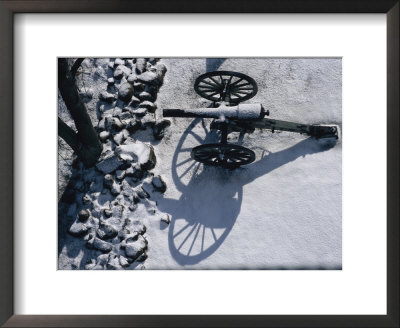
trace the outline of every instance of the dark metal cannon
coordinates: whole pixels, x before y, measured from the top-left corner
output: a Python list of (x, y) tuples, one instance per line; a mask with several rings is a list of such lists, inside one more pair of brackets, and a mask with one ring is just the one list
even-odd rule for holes
[(337, 125), (312, 125), (271, 119), (264, 117), (269, 115), (269, 111), (264, 108), (262, 104), (244, 104), (240, 102), (253, 98), (258, 90), (256, 82), (250, 77), (241, 73), (226, 71), (216, 71), (201, 75), (195, 80), (194, 89), (199, 95), (211, 101), (211, 106), (206, 108), (186, 109), (163, 109), (163, 117), (188, 117), (213, 118), (210, 128), (221, 131), (221, 143), (205, 144), (193, 148), (191, 152), (191, 158), (207, 165), (235, 168), (255, 161), (255, 153), (251, 150), (242, 146), (228, 143), (226, 138), (230, 132), (251, 133), (257, 128), (270, 130), (274, 132), (278, 130), (305, 134), (319, 139), (324, 138), (333, 138), (338, 139), (339, 130)]

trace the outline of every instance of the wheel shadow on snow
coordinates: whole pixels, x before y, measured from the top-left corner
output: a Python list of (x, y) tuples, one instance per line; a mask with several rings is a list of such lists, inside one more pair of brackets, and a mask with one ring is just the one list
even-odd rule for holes
[[(172, 177), (176, 186), (182, 193), (178, 200), (166, 198), (161, 199), (158, 206), (161, 211), (169, 213), (171, 217), (168, 235), (168, 243), (171, 254), (178, 264), (185, 265), (194, 265), (205, 259), (215, 252), (222, 244), (232, 229), (240, 212), (243, 196), (243, 186), (268, 173), (300, 157), (328, 150), (334, 146), (337, 142), (326, 140), (322, 142), (311, 138), (306, 139), (284, 150), (274, 153), (269, 153), (261, 159), (249, 165), (233, 170), (203, 165), (190, 159), (190, 151), (182, 147), (183, 141), (189, 134), (193, 134), (193, 124), (184, 131), (174, 155), (172, 169)], [(179, 155), (186, 152), (186, 161), (191, 173), (186, 183), (182, 183), (182, 174), (180, 174), (180, 164), (176, 160)], [(210, 133), (202, 142), (209, 143)]]

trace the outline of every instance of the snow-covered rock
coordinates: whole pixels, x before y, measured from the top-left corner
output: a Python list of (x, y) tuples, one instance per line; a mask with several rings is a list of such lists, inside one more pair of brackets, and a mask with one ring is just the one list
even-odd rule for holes
[(157, 58), (149, 58), (148, 63), (152, 64), (150, 65), (155, 65), (159, 59)]
[(120, 255), (119, 258), (119, 262), (121, 266), (122, 267), (124, 268), (129, 266), (130, 264), (127, 258), (122, 255)]
[(121, 192), (121, 187), (118, 183), (114, 182), (110, 191), (111, 191), (111, 194), (115, 196), (119, 195)]
[(144, 100), (153, 101), (155, 100), (155, 97), (153, 95), (146, 91), (142, 91), (138, 96), (141, 101), (146, 101)]
[(97, 127), (98, 130), (105, 130), (105, 118), (101, 118), (103, 119), (99, 120)]
[(102, 240), (102, 239), (95, 237), (93, 238), (87, 242), (87, 247), (96, 249), (104, 253), (107, 253), (111, 251), (112, 249), (113, 248), (111, 243)]
[(149, 112), (154, 113), (157, 107), (153, 102), (149, 101), (144, 101), (139, 104), (139, 108), (146, 108)]
[(143, 58), (138, 58), (136, 61), (136, 71), (139, 75), (140, 74), (145, 71), (146, 67), (146, 60)]
[(94, 94), (93, 90), (90, 88), (86, 88), (88, 89), (84, 89), (79, 92), (80, 96), (86, 101), (87, 101), (93, 98), (93, 94)]
[(170, 126), (171, 125), (171, 121), (165, 119), (159, 122), (156, 122), (153, 128), (153, 135), (156, 140), (161, 140), (164, 136), (166, 128)]
[(122, 129), (124, 126), (124, 125), (118, 117), (115, 117), (110, 120), (111, 124), (111, 128), (118, 130)]
[(131, 113), (128, 111), (125, 111), (121, 112), (119, 115), (118, 113), (118, 117), (122, 123), (124, 120), (131, 119), (132, 117)]
[(119, 156), (123, 160), (130, 161), (134, 161), (138, 163), (142, 169), (150, 170), (155, 167), (156, 161), (156, 157), (152, 146), (138, 141), (136, 142), (125, 145), (121, 145), (116, 147), (115, 151)]
[(129, 132), (125, 129), (122, 130), (122, 131), (114, 135), (113, 139), (115, 142), (115, 143), (119, 145), (123, 143), (128, 137), (129, 136)]
[(118, 65), (115, 69), (113, 76), (115, 79), (120, 80), (121, 80), (123, 76), (124, 76), (128, 77), (131, 73), (131, 70), (127, 67), (123, 65)]
[(148, 257), (147, 253), (146, 252), (145, 250), (139, 257), (134, 260), (137, 262), (144, 262)]
[(111, 209), (104, 209), (104, 213), (105, 217), (109, 218), (110, 217), (111, 217), (113, 213)]
[(138, 239), (134, 241), (127, 242), (123, 242), (121, 245), (125, 250), (125, 252), (126, 256), (135, 259), (142, 255), (147, 247), (147, 243), (145, 239), (141, 236), (139, 235)]
[(85, 194), (82, 197), (82, 202), (87, 205), (90, 205), (92, 202), (92, 198), (89, 196), (91, 195)]
[(126, 82), (126, 83), (121, 84), (120, 89), (119, 87), (118, 95), (119, 99), (120, 99), (126, 102), (130, 101), (130, 100), (133, 95), (134, 90), (132, 85), (131, 84)]
[(108, 261), (106, 265), (106, 268), (109, 270), (117, 270), (121, 269), (120, 263), (119, 261), (119, 257), (115, 254), (110, 253), (110, 255)]
[(155, 117), (153, 113), (146, 113), (141, 119), (141, 123), (142, 129), (146, 129), (148, 127), (153, 128), (155, 126), (156, 122), (156, 121)]
[(157, 63), (156, 66), (156, 74), (159, 81), (162, 82), (166, 72), (167, 72), (167, 68), (164, 64), (160, 63)]
[(96, 232), (98, 237), (101, 239), (111, 239), (117, 236), (118, 234), (118, 230), (113, 226), (107, 223), (104, 223), (102, 222)]
[(127, 129), (130, 133), (134, 133), (135, 132), (141, 128), (141, 123), (140, 121), (133, 118), (134, 119), (131, 119), (127, 125)]
[(144, 116), (147, 112), (147, 108), (142, 107), (144, 108), (134, 107), (129, 106), (125, 108), (127, 110), (132, 114), (136, 116), (140, 117)]
[(122, 183), (121, 187), (122, 191), (121, 193), (123, 196), (128, 198), (130, 202), (138, 202), (138, 197), (134, 189), (124, 180)]
[(148, 84), (152, 84), (155, 85), (159, 84), (159, 80), (157, 74), (153, 72), (146, 71), (141, 74), (137, 76), (138, 81)]
[(126, 171), (124, 170), (117, 170), (115, 173), (116, 178), (119, 180), (123, 180), (126, 174)]
[(125, 60), (124, 60), (120, 58), (116, 58), (114, 62), (114, 67), (117, 67), (119, 65), (125, 65)]
[(88, 221), (87, 220), (90, 216), (90, 211), (88, 209), (85, 209), (81, 210), (78, 214), (78, 220), (82, 222)]
[(99, 96), (100, 99), (108, 103), (112, 103), (115, 99), (115, 98), (114, 94), (112, 94), (106, 91), (104, 91), (100, 93)]
[(133, 84), (133, 85), (135, 92), (135, 96), (138, 96), (140, 92), (144, 91), (146, 86), (145, 84), (139, 81), (135, 81)]
[(141, 169), (133, 166), (130, 166), (130, 167), (126, 169), (126, 176), (131, 177), (136, 181), (143, 178), (145, 172)]
[(110, 134), (108, 131), (103, 131), (99, 134), (100, 140), (104, 142), (105, 141), (109, 138)]
[(133, 73), (129, 75), (127, 79), (127, 83), (128, 82), (132, 84), (136, 82), (137, 80), (137, 75)]
[(119, 106), (115, 106), (117, 107), (114, 107), (111, 113), (112, 116), (115, 117), (119, 117), (119, 116), (123, 111)]
[(86, 234), (87, 234), (88, 230), (86, 225), (84, 223), (80, 222), (76, 222), (72, 224), (69, 230), (69, 233), (74, 236), (77, 237), (81, 237)]
[(116, 170), (121, 167), (124, 163), (119, 157), (115, 155), (110, 155), (112, 156), (109, 156), (104, 159), (96, 165), (97, 169), (101, 171), (102, 173), (106, 174), (114, 172)]
[(158, 175), (153, 177), (151, 182), (155, 190), (160, 192), (163, 193), (166, 191), (167, 187), (165, 181)]
[(125, 61), (125, 65), (132, 70), (134, 67), (134, 63), (132, 59), (126, 59)]
[(170, 217), (167, 213), (163, 213), (160, 218), (160, 221), (165, 224), (168, 225), (170, 222)]
[(104, 70), (102, 66), (97, 66), (94, 72), (94, 76), (95, 74), (96, 76), (101, 78), (105, 78), (106, 75)]
[(135, 191), (139, 198), (144, 199), (149, 198), (150, 196), (148, 192), (141, 187), (137, 187), (136, 189), (135, 187)]
[(111, 174), (106, 174), (103, 179), (103, 186), (109, 189), (111, 189), (113, 185), (114, 181), (114, 180)]

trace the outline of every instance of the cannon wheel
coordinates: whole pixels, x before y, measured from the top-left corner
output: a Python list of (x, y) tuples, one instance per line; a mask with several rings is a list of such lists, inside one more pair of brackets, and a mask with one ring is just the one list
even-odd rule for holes
[(237, 145), (227, 144), (204, 144), (196, 147), (192, 149), (191, 154), (192, 159), (193, 159), (207, 165), (216, 166), (233, 169), (241, 166), (247, 164), (252, 163), (255, 159), (255, 153), (251, 150), (247, 148)]
[(249, 99), (255, 96), (258, 90), (256, 81), (248, 76), (242, 73), (227, 71), (213, 71), (215, 72), (210, 72), (200, 75), (196, 80), (194, 86), (195, 91), (201, 96), (212, 101), (226, 101), (235, 104)]

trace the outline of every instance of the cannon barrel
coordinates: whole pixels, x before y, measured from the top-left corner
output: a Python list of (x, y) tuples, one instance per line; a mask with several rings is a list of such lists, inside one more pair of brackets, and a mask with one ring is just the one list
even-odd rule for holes
[(193, 118), (197, 117), (204, 118), (217, 118), (215, 119), (224, 118), (244, 120), (260, 120), (265, 116), (266, 112), (261, 104), (239, 104), (236, 106), (226, 106), (222, 105), (216, 108), (207, 108), (185, 109), (163, 109), (163, 117), (191, 117)]

